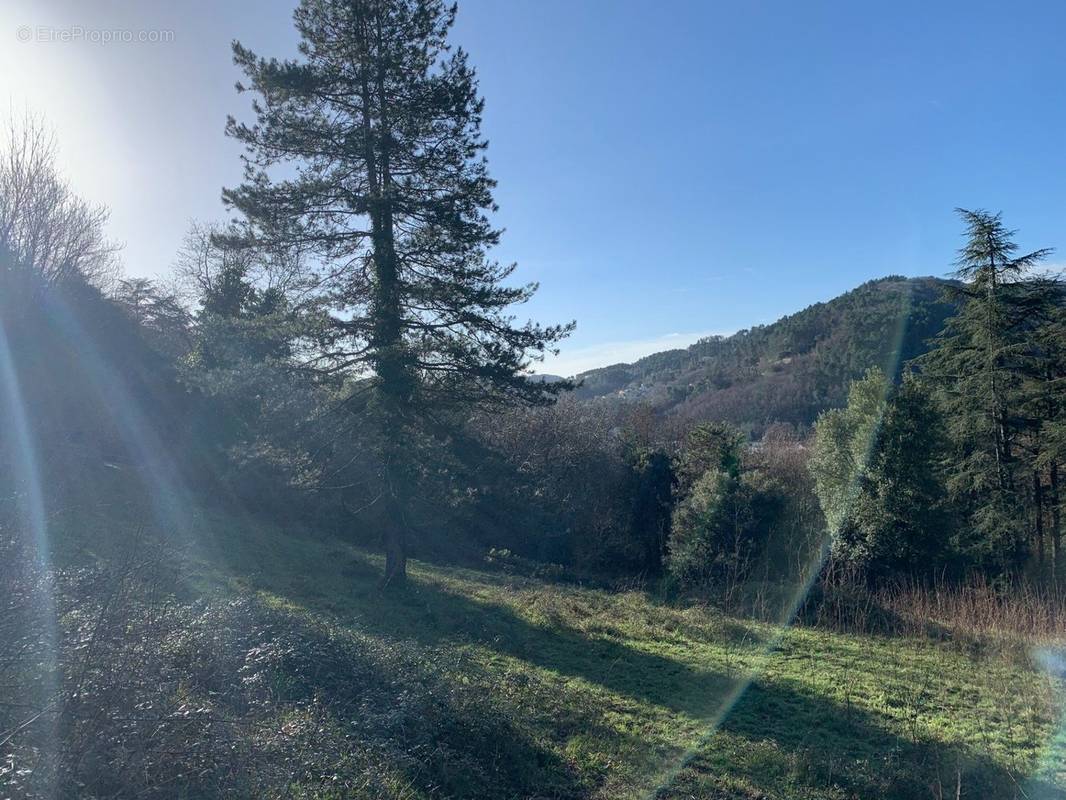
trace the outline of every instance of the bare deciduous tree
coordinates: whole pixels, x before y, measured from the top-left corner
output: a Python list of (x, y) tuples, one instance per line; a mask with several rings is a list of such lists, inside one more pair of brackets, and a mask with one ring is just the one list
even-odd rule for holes
[(281, 294), (293, 305), (300, 305), (320, 282), (320, 278), (306, 263), (302, 252), (298, 247), (274, 248), (235, 247), (227, 238), (227, 233), (233, 233), (219, 223), (206, 223), (192, 221), (174, 263), (175, 281), (174, 290), (185, 302), (194, 307), (203, 303), (204, 298), (225, 291), (225, 282), (236, 277), (259, 291)]
[(8, 252), (16, 264), (37, 272), (49, 283), (56, 284), (78, 275), (100, 287), (107, 288), (116, 276), (118, 245), (106, 237), (103, 231), (111, 213), (105, 206), (92, 204), (75, 194), (56, 166), (57, 149), (54, 135), (40, 118), (27, 113), (21, 118), (9, 117), (0, 141), (0, 249)]

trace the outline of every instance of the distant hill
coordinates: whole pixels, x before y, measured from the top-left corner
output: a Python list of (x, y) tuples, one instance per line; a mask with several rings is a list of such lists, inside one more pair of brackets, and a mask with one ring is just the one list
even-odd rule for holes
[(946, 280), (893, 276), (865, 283), (833, 300), (816, 304), (769, 325), (753, 327), (730, 336), (710, 336), (687, 348), (656, 353), (630, 364), (619, 364), (583, 373), (577, 393), (580, 398), (612, 397), (647, 403), (690, 419), (716, 419), (730, 422), (757, 433), (776, 421), (804, 427), (812, 424), (821, 411), (844, 404), (849, 381), (875, 365), (894, 375), (905, 361), (924, 352), (955, 307), (943, 297)]

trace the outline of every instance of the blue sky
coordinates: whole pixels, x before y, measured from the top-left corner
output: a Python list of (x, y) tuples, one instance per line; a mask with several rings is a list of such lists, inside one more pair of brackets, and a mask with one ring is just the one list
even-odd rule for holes
[[(555, 0), (463, 0), (453, 39), (471, 52), (487, 102), (485, 127), (505, 238), (497, 257), (520, 262), (520, 277), (541, 282), (541, 293), (524, 311), (543, 321), (578, 320), (578, 331), (550, 369), (565, 373), (765, 322), (884, 274), (941, 274), (947, 270), (959, 238), (954, 206), (1001, 208), (1025, 245), (1066, 247), (1066, 46), (1066, 3), (872, 3)], [(133, 275), (166, 273), (189, 220), (221, 218), (220, 187), (239, 178), (238, 150), (221, 134), (226, 113), (245, 114), (248, 100), (236, 96), (228, 42), (235, 37), (265, 55), (286, 55), (294, 48), (290, 2), (3, 0), (0, 20), (0, 100), (45, 114), (57, 130), (65, 168), (79, 191), (113, 210), (112, 234), (126, 243), (125, 266)], [(38, 41), (37, 29), (172, 30), (171, 41), (155, 43)], [(31, 42), (16, 41), (20, 26), (33, 28)]]

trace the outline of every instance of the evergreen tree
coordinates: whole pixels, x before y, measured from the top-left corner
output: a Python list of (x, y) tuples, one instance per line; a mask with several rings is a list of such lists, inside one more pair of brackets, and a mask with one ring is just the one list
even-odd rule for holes
[(936, 386), (953, 445), (948, 484), (953, 496), (967, 509), (973, 535), (974, 550), (1003, 569), (1019, 565), (1026, 551), (1026, 516), (1020, 494), (1023, 465), (1019, 459), (1019, 437), (1025, 424), (1021, 415), (1023, 379), (1028, 365), (1033, 332), (1031, 325), (1032, 284), (1027, 278), (1032, 268), (1044, 260), (1051, 251), (1044, 249), (1020, 255), (1011, 230), (1003, 225), (1000, 214), (959, 209), (959, 213), (966, 225), (966, 244), (960, 249), (954, 276), (962, 281), (955, 291), (962, 299), (961, 310), (949, 320), (943, 333), (935, 340), (936, 348), (919, 360), (926, 374)]
[(1049, 498), (1052, 534), (1053, 567), (1057, 576), (1062, 567), (1063, 506), (1066, 502), (1066, 496), (1061, 487), (1061, 470), (1066, 461), (1066, 399), (1066, 342), (1066, 304), (1060, 300), (1046, 332), (1054, 358), (1050, 359), (1045, 388), (1046, 405), (1043, 438), (1044, 447), (1039, 460), (1040, 465), (1048, 470)]
[(668, 544), (667, 568), (670, 575), (680, 587), (714, 589), (726, 604), (735, 600), (776, 529), (780, 527), (786, 503), (783, 487), (765, 471), (745, 465), (742, 456), (744, 448), (742, 435), (727, 426), (711, 424), (695, 428), (689, 439), (689, 459), (685, 462), (690, 473), (700, 460), (708, 466), (688, 487), (686, 494), (674, 509)]
[(385, 583), (404, 579), (406, 560), (406, 514), (422, 470), (413, 455), (449, 408), (486, 403), (544, 403), (569, 384), (532, 381), (526, 373), (531, 360), (565, 337), (571, 326), (516, 325), (507, 308), (530, 298), (536, 287), (507, 285), (514, 267), (492, 262), (486, 253), (500, 238), (487, 216), (495, 209), (480, 129), (482, 106), (474, 73), (463, 50), (451, 50), (446, 40), (457, 10), (436, 0), (302, 0), (294, 15), (301, 57), (290, 62), (259, 58), (237, 42), (233, 53), (256, 95), (254, 124), (228, 122), (228, 133), (246, 146), (246, 177), (241, 186), (224, 191), (224, 200), (245, 216), (245, 244), (301, 247), (318, 267), (319, 296), (330, 313), (309, 362), (322, 371), (366, 378), (352, 383), (359, 391), (370, 389), (382, 425), (381, 484), (387, 514)]
[(735, 477), (739, 474), (743, 436), (736, 428), (726, 423), (714, 422), (706, 422), (696, 426), (687, 434), (679, 455), (677, 472), (678, 490), (679, 496), (687, 495), (702, 476), (710, 470), (717, 470)]
[(863, 380), (852, 383), (847, 408), (825, 412), (818, 421), (810, 468), (815, 479), (816, 491), (830, 529), (833, 558), (857, 567), (870, 578), (901, 572), (922, 572), (934, 566), (946, 552), (950, 534), (939, 467), (944, 448), (941, 420), (927, 389), (912, 375), (906, 376), (900, 386), (893, 388), (880, 370), (871, 370)]
[(179, 374), (200, 407), (191, 434), (217, 470), (216, 479), (230, 492), (262, 507), (267, 497), (291, 511), (293, 496), (308, 497), (307, 491), (289, 492), (296, 484), (307, 488), (324, 465), (311, 465), (308, 455), (315, 443), (303, 431), (324, 399), (326, 387), (304, 369), (297, 345), (314, 320), (294, 303), (304, 292), (297, 267), (286, 260), (290, 255), (234, 246), (217, 227), (193, 224), (176, 259), (177, 288), (185, 302), (195, 308), (189, 346), (178, 362)]
[(925, 387), (912, 376), (907, 376), (890, 397), (877, 430), (868, 465), (863, 471), (853, 513), (836, 538), (835, 554), (862, 568), (868, 576), (875, 577), (897, 573), (920, 574), (938, 566), (947, 554), (951, 531), (945, 505), (945, 494), (940, 475), (940, 465), (944, 444), (941, 421), (935, 405)]
[(675, 475), (671, 458), (662, 450), (640, 447), (627, 452), (627, 463), (630, 473), (626, 488), (631, 505), (631, 513), (629, 525), (630, 537), (640, 549), (637, 564), (640, 570), (655, 574), (660, 573), (670, 531), (671, 515), (673, 510)]
[(815, 488), (831, 537), (836, 541), (854, 513), (855, 504), (876, 443), (877, 431), (885, 412), (886, 400), (890, 388), (888, 379), (881, 370), (875, 368), (867, 371), (865, 377), (850, 384), (846, 408), (824, 411), (816, 423), (814, 447), (810, 463), (810, 469), (815, 481)]
[(678, 506), (674, 514), (669, 545), (668, 566), (671, 576), (683, 587), (731, 589), (752, 560), (758, 532), (755, 527), (755, 516), (750, 487), (743, 483), (739, 475), (724, 470), (711, 468), (697, 479), (686, 498)]
[(1060, 562), (1061, 536), (1061, 505), (1059, 467), (1066, 453), (1066, 440), (1063, 435), (1066, 416), (1061, 399), (1066, 388), (1066, 313), (1061, 282), (1050, 274), (1029, 280), (1024, 300), (1025, 310), (1026, 346), (1023, 352), (1019, 415), (1021, 458), (1029, 475), (1029, 506), (1031, 510), (1033, 541), (1039, 569), (1044, 569), (1050, 542), (1051, 572), (1056, 575)]

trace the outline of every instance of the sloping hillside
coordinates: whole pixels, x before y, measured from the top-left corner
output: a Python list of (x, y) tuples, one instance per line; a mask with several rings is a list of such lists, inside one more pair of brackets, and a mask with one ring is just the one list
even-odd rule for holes
[(896, 276), (868, 282), (830, 301), (816, 304), (769, 325), (755, 327), (727, 337), (708, 337), (686, 349), (657, 353), (630, 364), (619, 364), (583, 374), (579, 395), (585, 398), (611, 396), (648, 402), (689, 418), (719, 419), (758, 431), (773, 422), (787, 422), (802, 426), (811, 424), (822, 410), (844, 404), (848, 383), (874, 365), (894, 374), (904, 361), (926, 351), (926, 342), (938, 332), (954, 307), (942, 298), (945, 282), (934, 278), (904, 278)]
[[(0, 775), (14, 796), (33, 796), (58, 760), (82, 783), (77, 796), (112, 796), (121, 788), (148, 797), (169, 797), (182, 786), (190, 797), (421, 798), (805, 798), (812, 799), (957, 797), (1025, 797), (1062, 798), (1063, 764), (1055, 736), (1062, 683), (1029, 662), (934, 638), (846, 634), (802, 627), (790, 629), (733, 617), (704, 607), (666, 605), (641, 592), (613, 593), (544, 582), (495, 568), (477, 570), (416, 563), (407, 590), (383, 596), (373, 589), (381, 568), (375, 557), (337, 540), (190, 508), (183, 563), (143, 570), (153, 549), (143, 538), (131, 549), (122, 519), (60, 513), (52, 522), (61, 568), (55, 584), (60, 679), (72, 695), (19, 728), (49, 688), (35, 669), (21, 694), (10, 694), (17, 671), (0, 690), (0, 730), (14, 731)], [(53, 720), (64, 731), (58, 755), (48, 735)], [(96, 567), (86, 551), (117, 555)]]

